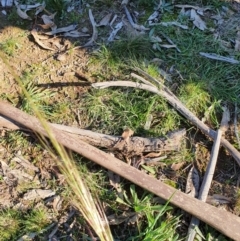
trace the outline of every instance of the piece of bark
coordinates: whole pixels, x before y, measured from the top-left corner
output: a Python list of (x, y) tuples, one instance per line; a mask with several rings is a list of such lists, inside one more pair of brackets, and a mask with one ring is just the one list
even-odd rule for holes
[[(179, 150), (181, 143), (182, 139), (186, 133), (185, 129), (174, 131), (168, 134), (166, 138), (165, 137), (155, 138), (130, 137), (129, 136), (129, 141), (124, 143), (120, 146), (116, 144), (122, 140), (122, 136), (115, 136), (102, 134), (74, 127), (64, 126), (64, 125), (48, 123), (49, 125), (54, 127), (60, 130), (71, 134), (74, 138), (82, 140), (92, 145), (99, 147), (117, 151), (121, 151), (125, 153), (125, 154), (136, 155), (149, 152), (158, 152), (175, 151)], [(26, 126), (25, 128), (14, 121), (0, 116), (0, 127), (4, 127), (13, 130), (22, 129), (26, 130)]]
[[(199, 200), (190, 197), (186, 194), (167, 185), (139, 170), (96, 148), (83, 141), (75, 139), (67, 133), (62, 132), (53, 127), (48, 126), (51, 133), (59, 143), (68, 148), (91, 160), (105, 168), (115, 173), (164, 199), (164, 200), (168, 200), (174, 205), (182, 209), (208, 224), (230, 238), (236, 240), (240, 240), (240, 218), (229, 212), (222, 210), (216, 208)], [(29, 115), (5, 102), (0, 102), (0, 114), (5, 117), (12, 119), (32, 130), (40, 134), (40, 135), (49, 136), (42, 124), (38, 119)]]

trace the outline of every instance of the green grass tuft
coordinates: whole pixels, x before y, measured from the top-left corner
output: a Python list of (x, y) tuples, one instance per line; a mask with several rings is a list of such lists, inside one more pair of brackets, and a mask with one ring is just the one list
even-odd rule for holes
[(16, 240), (16, 236), (19, 231), (19, 230), (21, 227), (21, 219), (18, 212), (11, 209), (5, 211), (1, 211), (0, 216), (0, 240), (3, 241), (12, 240)]

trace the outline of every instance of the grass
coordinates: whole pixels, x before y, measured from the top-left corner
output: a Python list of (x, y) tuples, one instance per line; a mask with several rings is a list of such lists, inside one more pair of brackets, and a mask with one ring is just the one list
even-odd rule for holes
[(25, 229), (27, 233), (30, 232), (35, 232), (39, 233), (43, 231), (51, 222), (51, 218), (50, 215), (46, 209), (47, 208), (41, 207), (39, 208), (33, 209), (30, 213), (26, 215), (26, 219), (24, 222)]
[(13, 56), (15, 55), (17, 50), (19, 49), (19, 45), (17, 39), (13, 38), (11, 38), (7, 40), (0, 44), (0, 49), (8, 55), (12, 57)]
[(16, 235), (19, 231), (21, 222), (21, 218), (18, 212), (8, 209), (10, 210), (2, 211), (1, 210), (0, 221), (0, 240), (2, 241), (9, 240), (13, 240), (16, 236)]
[(24, 234), (35, 233), (43, 233), (51, 221), (48, 211), (45, 207), (40, 207), (42, 208), (37, 208), (29, 212), (24, 212), (11, 209), (3, 210), (1, 211), (0, 222), (0, 235), (1, 233), (0, 239), (1, 241), (14, 240), (18, 240), (18, 238)]
[[(160, 47), (154, 51), (152, 47), (151, 36), (145, 35), (133, 36), (126, 31), (119, 34), (120, 38), (109, 44), (98, 42), (99, 48), (91, 54), (88, 66), (84, 67), (84, 71), (88, 71), (94, 81), (119, 80), (132, 80), (129, 75), (135, 67), (139, 67), (152, 76), (165, 83), (182, 101), (187, 107), (201, 119), (205, 117), (207, 123), (213, 128), (218, 128), (222, 111), (221, 106), (224, 101), (231, 104), (239, 101), (240, 84), (237, 78), (240, 73), (240, 67), (221, 62), (210, 60), (200, 56), (198, 52), (213, 52), (221, 55), (228, 56), (227, 52), (222, 48), (219, 41), (214, 39), (209, 31), (204, 32), (192, 27), (192, 22), (183, 17), (178, 17), (178, 12), (166, 3), (161, 10), (163, 21), (173, 21), (177, 19), (184, 24), (190, 25), (188, 30), (182, 30), (175, 27), (152, 27), (152, 32), (163, 39), (166, 44), (166, 35), (178, 46), (181, 52)], [(21, 90), (16, 98), (5, 92), (1, 97), (9, 100), (23, 110), (40, 118), (45, 119), (58, 123), (65, 123), (72, 125), (75, 119), (74, 109), (79, 113), (83, 126), (95, 131), (115, 135), (120, 135), (126, 126), (134, 130), (135, 135), (147, 137), (164, 135), (169, 131), (183, 127), (188, 127), (189, 123), (184, 119), (160, 97), (141, 90), (125, 88), (115, 88), (99, 90), (90, 90), (79, 98), (74, 91), (44, 89), (38, 86), (38, 80), (50, 70), (39, 65), (33, 65), (24, 71), (18, 82)], [(127, 240), (180, 240), (184, 235), (176, 231), (181, 219), (173, 207), (154, 203), (154, 196), (133, 185), (129, 185), (126, 181), (120, 182), (124, 192), (124, 199), (119, 199), (114, 191), (109, 188), (108, 179), (105, 171), (83, 159), (77, 155), (68, 153), (52, 139), (53, 145), (57, 151), (49, 150), (54, 155), (60, 155), (62, 160), (60, 168), (66, 180), (66, 188), (59, 187), (56, 180), (47, 181), (48, 185), (57, 190), (64, 198), (67, 203), (75, 206), (82, 214), (78, 220), (79, 228), (88, 239), (87, 231), (83, 231), (85, 226), (90, 225), (101, 240), (121, 239), (119, 230), (125, 225), (125, 232), (129, 235)], [(31, 209), (26, 213), (16, 212), (9, 210), (3, 211), (0, 220), (0, 236), (5, 240), (12, 240), (21, 234), (32, 232), (41, 233), (53, 220), (46, 208)], [(40, 145), (36, 140), (19, 132), (7, 132), (1, 144), (7, 147), (9, 151), (21, 149), (30, 151), (28, 146)], [(136, 212), (133, 224), (126, 223), (115, 229), (106, 225), (107, 221), (104, 212), (106, 210), (115, 214), (121, 214), (125, 210)], [(60, 18), (67, 16), (69, 21), (79, 21), (86, 15), (66, 14), (66, 1), (46, 0), (48, 10), (57, 11)], [(166, 165), (176, 162), (191, 162), (195, 159), (192, 149), (184, 147), (179, 153), (172, 153), (165, 161)], [(1, 50), (10, 57), (14, 56), (15, 51), (20, 49), (18, 43), (13, 37), (0, 45)], [(180, 72), (183, 78), (172, 75), (173, 83), (164, 81), (159, 72), (159, 67), (169, 72), (172, 66)], [(228, 240), (207, 226), (201, 227), (201, 231), (207, 240)], [(141, 9), (146, 9), (148, 16), (154, 11), (155, 1), (139, 0), (134, 4)], [(106, 7), (113, 9), (119, 3), (109, 0), (107, 1), (96, 1), (96, 10)], [(220, 7), (222, 1), (193, 1), (188, 4), (213, 5), (215, 9)], [(166, 179), (165, 184), (180, 188), (176, 180)], [(160, 169), (145, 166), (146, 170), (157, 176)], [(21, 195), (32, 187), (22, 184), (18, 190)], [(153, 118), (149, 130), (143, 129), (150, 114)], [(44, 158), (41, 154), (33, 160), (36, 165)], [(159, 58), (159, 63), (152, 63), (153, 58)], [(8, 17), (15, 21), (17, 17), (13, 14)], [(139, 20), (144, 24), (146, 19), (145, 15)], [(100, 207), (103, 202), (105, 206), (104, 210)], [(213, 24), (212, 20), (208, 20), (209, 25)], [(37, 147), (37, 154), (42, 148)], [(186, 173), (181, 173), (184, 179)], [(183, 4), (185, 1), (176, 1)], [(235, 55), (238, 60), (240, 55)]]
[(175, 233), (175, 229), (178, 223), (178, 218), (168, 218), (164, 215), (169, 212), (172, 208), (168, 206), (168, 202), (164, 205), (155, 205), (152, 203), (153, 195), (149, 193), (144, 192), (140, 198), (139, 198), (134, 185), (130, 185), (130, 191), (131, 197), (127, 196), (126, 191), (124, 194), (124, 200), (118, 198), (117, 201), (127, 206), (132, 208), (135, 212), (135, 221), (137, 224), (138, 230), (138, 234), (132, 237), (130, 237), (126, 240), (141, 240), (148, 241), (156, 239), (161, 241), (170, 240), (174, 241), (175, 240), (179, 240), (179, 236)]

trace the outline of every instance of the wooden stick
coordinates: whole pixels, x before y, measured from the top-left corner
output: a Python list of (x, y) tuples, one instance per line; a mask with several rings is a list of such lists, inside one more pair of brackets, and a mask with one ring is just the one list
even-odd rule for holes
[[(112, 86), (127, 87), (139, 88), (140, 89), (146, 90), (161, 96), (166, 99), (169, 104), (170, 104), (185, 117), (204, 133), (212, 139), (214, 139), (216, 134), (216, 132), (210, 128), (201, 121), (189, 110), (185, 107), (177, 97), (170, 92), (169, 92), (167, 88), (165, 87), (161, 89), (157, 89), (157, 88), (152, 86), (140, 83), (136, 83), (131, 81), (116, 81), (112, 82), (106, 82), (96, 83), (92, 84), (92, 87), (97, 88), (107, 88)], [(240, 154), (235, 147), (232, 146), (226, 139), (222, 138), (221, 139), (221, 143), (231, 154), (238, 164), (240, 167)]]
[[(217, 208), (191, 197), (186, 194), (167, 185), (139, 170), (96, 148), (80, 140), (75, 139), (67, 133), (63, 133), (55, 128), (49, 126), (50, 131), (59, 143), (72, 150), (117, 174), (130, 181), (166, 200), (170, 200), (172, 204), (182, 209), (208, 224), (227, 236), (235, 240), (240, 240), (240, 218), (229, 212), (217, 209)], [(4, 102), (0, 102), (0, 114), (5, 117), (14, 120), (20, 124), (42, 135), (46, 136), (50, 135), (45, 130), (39, 120)]]
[[(208, 194), (211, 184), (215, 170), (218, 155), (219, 151), (221, 137), (222, 135), (222, 131), (218, 129), (217, 133), (211, 153), (210, 161), (209, 162), (201, 187), (199, 194), (198, 199), (204, 202), (206, 202)], [(192, 217), (189, 228), (187, 241), (193, 241), (195, 237), (196, 233), (196, 228), (199, 224), (200, 220), (195, 217)]]
[[(125, 154), (131, 154), (136, 155), (149, 152), (157, 152), (178, 151), (180, 147), (182, 138), (186, 133), (185, 129), (180, 130), (171, 132), (165, 137), (153, 138), (131, 137), (130, 136), (129, 141), (120, 146), (115, 144), (122, 140), (122, 136), (115, 136), (98, 133), (88, 130), (57, 124), (47, 122), (47, 124), (60, 130), (71, 134), (74, 138), (79, 139), (88, 143), (94, 146), (100, 147), (108, 149), (115, 151), (122, 151), (129, 152)], [(0, 116), (0, 127), (4, 127), (13, 130), (21, 129), (25, 129), (17, 123), (14, 123), (13, 121)]]
[(237, 123), (239, 122), (237, 122), (238, 110), (237, 103), (235, 103), (234, 119), (234, 129), (238, 145), (238, 148), (240, 148), (240, 140), (238, 132), (238, 127)]

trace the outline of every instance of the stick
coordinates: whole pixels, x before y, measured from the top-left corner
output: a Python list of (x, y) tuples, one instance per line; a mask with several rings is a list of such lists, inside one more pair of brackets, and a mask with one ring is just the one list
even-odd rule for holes
[[(185, 129), (180, 130), (178, 131), (174, 131), (168, 134), (166, 138), (165, 137), (159, 138), (150, 138), (134, 137), (130, 137), (128, 142), (124, 143), (120, 150), (120, 146), (116, 145), (118, 142), (122, 140), (122, 137), (109, 135), (98, 133), (88, 130), (57, 124), (47, 122), (47, 124), (60, 130), (66, 132), (70, 134), (75, 138), (86, 142), (94, 146), (105, 148), (112, 150), (121, 151), (126, 150), (130, 153), (140, 154), (148, 152), (156, 152), (175, 151), (179, 150), (180, 144), (181, 146), (181, 141), (183, 137), (186, 133)], [(13, 130), (24, 129), (22, 126), (12, 121), (0, 116), (0, 126)]]
[(83, 46), (86, 47), (90, 46), (94, 43), (98, 36), (98, 31), (96, 25), (96, 23), (93, 16), (92, 11), (93, 10), (89, 9), (89, 18), (92, 25), (93, 31), (91, 39)]
[[(167, 185), (139, 170), (96, 148), (80, 140), (76, 141), (73, 137), (66, 133), (63, 133), (55, 128), (48, 126), (52, 134), (59, 143), (72, 150), (102, 166), (143, 188), (155, 194), (165, 200), (169, 200), (174, 205), (182, 209), (203, 221), (216, 229), (225, 235), (235, 240), (240, 240), (240, 218), (227, 211), (220, 210), (215, 207), (201, 201), (188, 196), (188, 195)], [(0, 102), (0, 114), (5, 117), (14, 120), (20, 124), (44, 136), (48, 136), (48, 134), (45, 130), (40, 122), (36, 118), (29, 115), (5, 102)]]
[[(106, 82), (96, 83), (92, 84), (92, 87), (97, 88), (105, 88), (113, 86), (130, 87), (138, 88), (141, 89), (146, 90), (161, 96), (166, 99), (169, 104), (170, 104), (185, 117), (204, 133), (212, 139), (214, 139), (216, 134), (216, 132), (210, 128), (201, 121), (189, 110), (182, 104), (178, 98), (174, 95), (165, 87), (159, 90), (155, 87), (147, 85), (141, 83), (137, 83), (129, 81), (115, 81), (113, 82)], [(222, 138), (221, 139), (221, 143), (231, 154), (238, 164), (240, 167), (240, 154), (226, 139)]]
[[(198, 199), (204, 202), (206, 202), (206, 201), (211, 184), (213, 177), (217, 161), (218, 154), (219, 152), (220, 142), (222, 134), (222, 131), (218, 129), (217, 133), (211, 153), (210, 161), (209, 162), (201, 187)], [(200, 220), (193, 216), (191, 220), (188, 232), (189, 235), (188, 236), (187, 241), (193, 241), (195, 237), (196, 233), (196, 228), (199, 224)]]
[(238, 111), (237, 103), (235, 103), (235, 107), (234, 120), (234, 130), (236, 137), (238, 145), (238, 148), (240, 148), (240, 139), (238, 133), (237, 119)]

